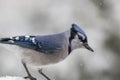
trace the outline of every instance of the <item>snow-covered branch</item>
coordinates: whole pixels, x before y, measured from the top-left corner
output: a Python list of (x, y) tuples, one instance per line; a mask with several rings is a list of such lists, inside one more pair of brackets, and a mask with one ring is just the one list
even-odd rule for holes
[(0, 80), (26, 80), (22, 77), (10, 76), (6, 76), (4, 77), (0, 77)]

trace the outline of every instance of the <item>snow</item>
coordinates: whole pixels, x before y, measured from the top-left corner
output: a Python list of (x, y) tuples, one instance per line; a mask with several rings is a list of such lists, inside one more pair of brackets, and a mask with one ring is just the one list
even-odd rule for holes
[(21, 77), (11, 76), (3, 76), (5, 77), (0, 77), (0, 80), (25, 80), (25, 79)]

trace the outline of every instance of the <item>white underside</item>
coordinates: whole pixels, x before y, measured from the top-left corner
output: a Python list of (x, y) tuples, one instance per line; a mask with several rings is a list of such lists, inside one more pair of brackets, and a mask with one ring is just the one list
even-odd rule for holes
[(63, 51), (63, 52), (56, 53), (52, 54), (41, 53), (30, 49), (25, 48), (21, 49), (23, 50), (21, 56), (21, 58), (25, 63), (30, 64), (34, 66), (43, 66), (57, 63), (63, 60), (68, 56), (68, 52), (64, 50)]

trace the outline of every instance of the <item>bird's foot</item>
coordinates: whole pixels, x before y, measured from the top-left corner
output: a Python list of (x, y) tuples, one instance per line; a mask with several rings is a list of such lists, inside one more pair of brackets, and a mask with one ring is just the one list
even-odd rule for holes
[(48, 80), (52, 80), (42, 72), (42, 69), (39, 69), (38, 72)]
[(29, 78), (31, 80), (37, 80), (37, 79), (31, 76), (27, 76), (25, 77), (24, 78), (24, 79), (28, 79)]

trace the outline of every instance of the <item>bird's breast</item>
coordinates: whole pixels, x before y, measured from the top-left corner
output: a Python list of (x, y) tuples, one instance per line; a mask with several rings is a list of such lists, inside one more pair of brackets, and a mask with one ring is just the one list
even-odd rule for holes
[[(29, 49), (24, 49), (23, 54), (22, 52), (22, 57), (21, 57), (24, 62), (30, 64), (38, 66), (46, 65), (50, 64), (54, 64), (59, 62), (65, 59), (68, 55), (68, 51), (64, 48), (61, 49), (61, 51), (60, 49), (58, 53), (58, 51), (55, 53), (50, 54), (52, 53), (48, 54), (49, 53), (44, 53), (36, 51)], [(61, 48), (57, 48), (59, 49)]]

